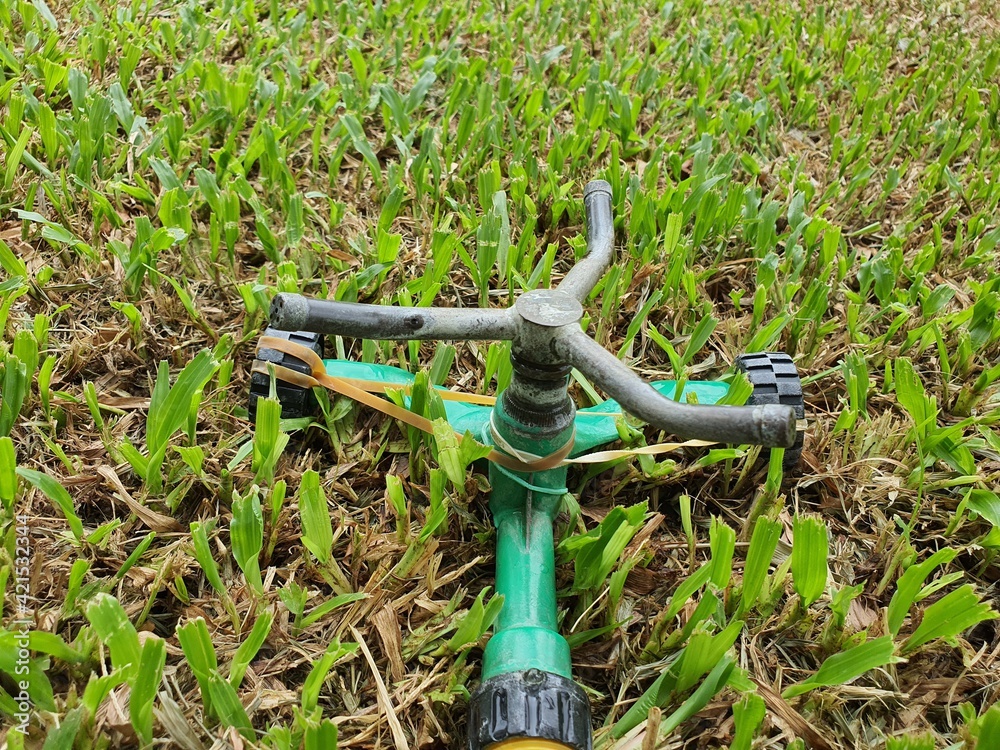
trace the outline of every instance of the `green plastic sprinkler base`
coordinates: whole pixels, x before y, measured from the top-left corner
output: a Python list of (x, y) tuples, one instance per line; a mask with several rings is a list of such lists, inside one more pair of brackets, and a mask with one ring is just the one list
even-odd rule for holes
[[(559, 632), (557, 617), (553, 525), (566, 489), (567, 467), (527, 474), (512, 472), (490, 464), (490, 507), (496, 529), (496, 592), (505, 599), (482, 659), (482, 681), (470, 700), (467, 750), (548, 750), (552, 748), (592, 750), (590, 704), (582, 688), (573, 681), (569, 644)], [(468, 432), (489, 443), (495, 431), (509, 447), (541, 457), (556, 452), (574, 437), (573, 455), (579, 455), (617, 439), (621, 408), (614, 400), (576, 411), (572, 426), (555, 418), (565, 411), (554, 409), (531, 427), (517, 409), (508, 409), (503, 397), (493, 407), (445, 401), (449, 421), (458, 432)], [(330, 375), (406, 385), (413, 383), (413, 375), (397, 368), (338, 360), (324, 361)], [(729, 385), (719, 382), (687, 382), (680, 393), (672, 380), (652, 384), (662, 394), (685, 401), (693, 397), (700, 403), (716, 403), (726, 394)]]
[(517, 739), (547, 740), (574, 750), (591, 750), (592, 746), (589, 700), (583, 690), (569, 678), (532, 669), (527, 671), (502, 674), (483, 681), (471, 697), (467, 735), (467, 750), (481, 750)]

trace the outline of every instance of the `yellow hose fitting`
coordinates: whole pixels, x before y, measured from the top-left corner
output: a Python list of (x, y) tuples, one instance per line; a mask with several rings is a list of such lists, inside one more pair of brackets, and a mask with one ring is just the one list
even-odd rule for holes
[(569, 750), (565, 745), (545, 739), (532, 739), (518, 738), (516, 739), (510, 739), (490, 746), (488, 750), (497, 750), (501, 748), (504, 750)]

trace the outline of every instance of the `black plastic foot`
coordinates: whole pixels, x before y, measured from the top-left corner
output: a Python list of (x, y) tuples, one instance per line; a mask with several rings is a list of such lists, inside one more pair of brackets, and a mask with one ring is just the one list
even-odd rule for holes
[[(805, 419), (804, 400), (801, 382), (797, 369), (790, 356), (785, 353), (762, 352), (742, 355), (735, 360), (736, 369), (745, 373), (754, 390), (747, 403), (756, 405), (767, 404), (780, 404), (794, 407), (797, 420)], [(801, 460), (804, 433), (800, 430), (796, 434), (796, 441), (794, 446), (785, 450), (783, 465), (784, 471), (792, 471), (798, 468)]]
[[(276, 394), (282, 406), (281, 418), (296, 418), (315, 414), (318, 406), (311, 389), (299, 387), (279, 380), (276, 384)], [(268, 328), (263, 335), (286, 339), (309, 348), (321, 356), (323, 352), (323, 335), (309, 332), (289, 332)], [(306, 374), (310, 373), (310, 368), (302, 361), (290, 355), (271, 349), (261, 349), (257, 354), (256, 361), (269, 362)], [(251, 376), (251, 384), (249, 398), (249, 419), (254, 420), (256, 416), (256, 403), (258, 398), (267, 398), (270, 391), (269, 377), (263, 373), (253, 372)]]
[(576, 683), (565, 677), (535, 669), (503, 674), (486, 680), (472, 695), (469, 707), (468, 750), (484, 750), (504, 741), (514, 739), (542, 739), (562, 744), (573, 750), (592, 750), (592, 733), (589, 702), (585, 693)]

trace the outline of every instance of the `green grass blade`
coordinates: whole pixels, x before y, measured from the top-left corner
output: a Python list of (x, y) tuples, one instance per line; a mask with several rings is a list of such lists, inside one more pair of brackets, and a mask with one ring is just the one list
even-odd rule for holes
[(803, 607), (808, 607), (818, 599), (825, 591), (828, 572), (827, 561), (829, 546), (827, 525), (823, 519), (813, 516), (795, 517), (793, 524), (793, 543), (791, 567), (795, 591), (801, 597)]
[(273, 613), (269, 610), (265, 610), (257, 618), (251, 631), (246, 640), (241, 643), (234, 656), (230, 668), (229, 680), (235, 689), (240, 685), (247, 668), (260, 649), (270, 632), (273, 621)]
[(902, 652), (909, 653), (923, 645), (937, 639), (951, 639), (977, 624), (984, 621), (995, 619), (999, 616), (988, 603), (982, 602), (971, 584), (966, 584), (929, 606), (924, 612), (919, 626), (903, 645)]
[(313, 667), (306, 679), (302, 691), (302, 709), (307, 713), (313, 712), (318, 703), (319, 692), (329, 673), (334, 664), (342, 658), (357, 651), (359, 645), (355, 643), (341, 644), (338, 640), (334, 640), (319, 659), (315, 661)]
[(117, 599), (107, 593), (99, 593), (91, 601), (85, 609), (87, 618), (98, 635), (109, 649), (113, 667), (126, 675), (133, 675), (139, 666), (141, 651), (137, 632)]
[(895, 647), (892, 636), (883, 636), (854, 647), (846, 651), (833, 654), (825, 660), (816, 673), (806, 680), (786, 688), (782, 694), (783, 698), (788, 699), (798, 696), (818, 687), (846, 684), (871, 670), (905, 660), (895, 655)]
[(333, 530), (326, 496), (321, 486), (318, 473), (313, 470), (308, 470), (303, 474), (299, 490), (299, 508), (302, 521), (302, 541), (309, 551), (324, 565), (329, 564), (332, 558)]
[(737, 611), (741, 615), (753, 608), (760, 599), (764, 590), (764, 586), (783, 527), (780, 522), (764, 517), (757, 520), (752, 533), (744, 569), (740, 603)]
[(10, 513), (17, 493), (18, 485), (18, 480), (15, 451), (13, 442), (8, 436), (0, 437), (0, 503), (6, 512)]
[(244, 574), (250, 587), (257, 596), (263, 596), (263, 585), (259, 563), (259, 556), (263, 546), (263, 516), (258, 489), (254, 485), (245, 497), (240, 497), (234, 493), (233, 514), (230, 524), (230, 537), (233, 555)]
[(898, 635), (905, 618), (911, 607), (915, 602), (928, 576), (939, 566), (951, 562), (955, 557), (957, 553), (953, 548), (942, 548), (922, 563), (911, 565), (900, 578), (895, 591), (888, 607), (887, 624), (889, 632), (893, 635)]
[(81, 541), (84, 535), (83, 524), (76, 512), (74, 504), (68, 493), (62, 485), (52, 477), (44, 473), (22, 467), (17, 467), (16, 471), (19, 476), (26, 480), (52, 501), (62, 512), (66, 518), (72, 533), (77, 541)]
[(141, 651), (138, 670), (131, 691), (129, 701), (129, 714), (132, 725), (145, 747), (151, 745), (153, 737), (153, 703), (160, 684), (166, 657), (166, 643), (162, 638), (152, 637), (147, 639)]
[(748, 693), (737, 703), (733, 705), (734, 737), (729, 750), (750, 750), (753, 740), (762, 724), (766, 714), (766, 705), (763, 699), (755, 693)]

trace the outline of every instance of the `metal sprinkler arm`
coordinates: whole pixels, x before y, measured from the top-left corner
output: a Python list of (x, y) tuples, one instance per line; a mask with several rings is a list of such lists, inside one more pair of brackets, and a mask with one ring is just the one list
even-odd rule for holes
[(518, 317), (509, 309), (419, 308), (407, 308), (311, 299), (298, 294), (280, 293), (273, 298), (270, 311), (270, 323), (273, 327), (287, 331), (305, 331), (358, 338), (388, 340), (509, 340), (515, 337)]
[(617, 358), (581, 330), (577, 329), (555, 339), (555, 349), (562, 359), (575, 367), (620, 404), (624, 410), (654, 426), (681, 437), (740, 444), (754, 444), (769, 447), (789, 447), (794, 444), (796, 428), (795, 414), (791, 407), (777, 404), (738, 407), (679, 403), (664, 397)]
[[(270, 311), (270, 324), (278, 330), (311, 332), (381, 340), (513, 340), (516, 336), (520, 317), (510, 309), (402, 308), (311, 299), (297, 294), (279, 293), (273, 299)], [(558, 290), (581, 302), (588, 296), (603, 275), (612, 258), (614, 243), (611, 185), (602, 179), (588, 182), (584, 190), (584, 204), (587, 223), (587, 255), (569, 271), (558, 286)]]
[[(769, 447), (791, 447), (795, 439), (795, 418), (791, 407), (776, 405), (749, 407), (731, 407), (681, 404), (665, 398), (620, 361), (578, 328), (570, 327), (553, 338), (553, 348), (560, 359), (571, 364), (591, 379), (627, 411), (653, 425), (679, 436), (724, 442), (757, 444)], [(611, 185), (604, 180), (589, 182), (583, 192), (587, 226), (588, 255), (568, 272), (556, 289), (583, 302), (599, 281), (612, 260), (614, 233)]]
[(270, 310), (270, 325), (284, 331), (304, 331), (381, 340), (511, 340), (516, 374), (506, 395), (525, 412), (551, 415), (560, 410), (562, 418), (572, 421), (572, 406), (566, 395), (567, 364), (574, 366), (614, 398), (625, 410), (655, 426), (682, 437), (733, 443), (749, 443), (772, 447), (791, 447), (795, 441), (795, 414), (792, 407), (774, 404), (745, 407), (683, 404), (664, 397), (578, 327), (583, 315), (582, 303), (603, 275), (613, 253), (613, 223), (610, 184), (595, 180), (587, 185), (584, 198), (588, 229), (588, 255), (569, 271), (558, 288), (524, 292), (509, 309), (406, 308), (317, 300), (294, 294), (276, 294)]
[(600, 280), (611, 261), (614, 247), (614, 226), (612, 210), (612, 193), (610, 184), (602, 180), (596, 180), (588, 183), (584, 190), (584, 204), (587, 223), (587, 255), (568, 272), (556, 289), (570, 295), (582, 303)]

